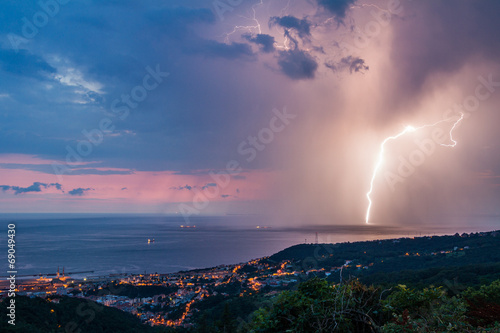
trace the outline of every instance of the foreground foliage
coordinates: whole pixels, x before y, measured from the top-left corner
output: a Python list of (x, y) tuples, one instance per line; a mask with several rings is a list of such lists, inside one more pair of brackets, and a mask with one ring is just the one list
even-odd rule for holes
[(252, 324), (252, 331), (259, 332), (331, 332), (335, 330), (343, 331), (374, 332), (380, 321), (382, 306), (379, 300), (381, 294), (379, 290), (372, 287), (367, 287), (356, 281), (335, 286), (321, 279), (313, 279), (301, 284), (297, 291), (283, 292), (276, 300), (271, 308), (258, 310)]
[(156, 332), (150, 327), (143, 325), (137, 317), (114, 308), (106, 307), (91, 301), (74, 298), (64, 297), (57, 299), (58, 303), (53, 302), (40, 298), (30, 298), (22, 296), (16, 296), (16, 326), (7, 323), (7, 302), (10, 300), (7, 298), (0, 302), (0, 314), (2, 318), (0, 322), (0, 332), (28, 332), (32, 333), (59, 332), (70, 332), (75, 333), (92, 332), (96, 333), (103, 332), (122, 332), (127, 333)]
[(249, 332), (382, 332), (386, 333), (407, 332), (500, 332), (500, 279), (489, 285), (482, 286), (478, 290), (469, 289), (461, 295), (451, 297), (440, 287), (432, 287), (416, 290), (400, 285), (391, 290), (382, 290), (372, 287), (368, 287), (355, 280), (336, 285), (330, 284), (320, 279), (313, 279), (300, 285), (296, 291), (284, 292), (278, 296), (270, 307), (260, 309), (255, 313), (250, 326)]
[[(149, 327), (141, 323), (137, 317), (112, 308), (105, 307), (90, 301), (62, 296), (57, 303), (38, 298), (16, 297), (16, 326), (8, 325), (5, 320), (0, 323), (0, 332), (158, 332), (253, 332), (257, 333), (276, 332), (376, 332), (384, 333), (408, 332), (500, 332), (500, 280), (474, 288), (469, 288), (458, 294), (449, 295), (444, 288), (431, 286), (421, 289), (400, 285), (385, 289), (366, 285), (355, 279), (338, 284), (331, 283), (324, 279), (314, 278), (298, 285), (296, 290), (282, 292), (273, 297), (262, 295), (257, 296), (208, 299), (198, 305), (193, 318), (193, 326), (182, 328)], [(0, 315), (6, 317), (5, 300), (0, 306)]]

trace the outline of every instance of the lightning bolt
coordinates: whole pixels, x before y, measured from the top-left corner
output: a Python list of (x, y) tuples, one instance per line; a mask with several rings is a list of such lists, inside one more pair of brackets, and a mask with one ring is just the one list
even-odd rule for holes
[(361, 5), (357, 5), (349, 7), (349, 9), (354, 9), (368, 7), (373, 7), (378, 9), (382, 11), (388, 12), (388, 10), (386, 9), (384, 9), (374, 4), (359, 4)]
[(255, 7), (258, 5), (263, 5), (263, 0), (260, 0), (260, 2), (252, 6), (253, 16), (253, 20), (256, 22), (259, 33), (260, 35), (262, 32), (260, 23), (256, 17), (256, 11)]
[[(279, 43), (275, 42), (275, 47), (278, 49), (283, 49), (287, 51), (290, 50), (290, 41), (287, 35), (285, 35), (283, 43), (283, 45), (279, 45)], [(291, 3), (291, 0), (288, 0), (287, 5), (281, 10), (280, 15), (281, 17), (288, 15), (289, 8)]]
[(284, 16), (288, 14), (288, 11), (292, 0), (288, 0), (287, 4), (280, 12), (280, 16)]
[[(372, 208), (373, 202), (371, 198), (374, 188), (374, 183), (377, 176), (378, 170), (382, 167), (384, 159), (385, 146), (390, 140), (395, 140), (408, 133), (415, 132), (421, 129), (429, 127), (433, 127), (443, 122), (446, 122), (450, 120), (450, 118), (441, 120), (431, 124), (427, 124), (416, 128), (412, 126), (407, 126), (404, 130), (397, 134), (393, 136), (388, 137), (380, 144), (380, 149), (376, 163), (373, 171), (372, 176), (370, 183), (370, 190), (365, 194), (368, 201), (368, 205), (366, 213), (365, 220), (366, 224), (369, 224), (371, 208)], [(453, 138), (453, 132), (458, 125), (464, 118), (464, 114), (462, 112), (459, 119), (455, 121), (452, 127), (449, 132), (450, 142), (451, 140), (452, 144), (441, 144), (441, 146), (450, 147), (454, 147), (458, 144)]]
[(450, 142), (451, 140), (452, 144), (441, 144), (441, 146), (450, 147), (454, 148), (457, 144), (457, 140), (456, 142), (453, 138), (453, 132), (458, 125), (464, 118), (464, 113), (461, 113), (461, 114), (460, 118), (456, 121), (450, 131)]
[[(264, 5), (264, 0), (260, 0), (251, 7), (253, 14), (251, 17), (239, 16), (247, 20), (255, 21), (255, 25), (238, 26), (234, 26), (233, 30), (230, 32), (225, 34), (224, 41), (227, 45), (230, 41), (230, 37), (234, 34), (241, 30), (251, 32), (251, 33), (255, 31), (259, 34), (262, 34), (262, 28), (260, 23), (257, 17), (257, 6)], [(283, 45), (279, 45), (279, 43), (275, 42), (275, 47), (279, 49), (290, 50), (290, 38), (286, 35), (284, 39)], [(280, 12), (280, 16), (284, 16), (288, 13), (292, 0), (288, 0), (286, 6), (282, 8)]]
[(258, 31), (259, 34), (262, 34), (261, 24), (260, 23), (256, 16), (256, 7), (260, 5), (264, 5), (263, 0), (261, 0), (257, 3), (255, 4), (250, 8), (252, 8), (253, 16), (251, 17), (239, 16), (244, 18), (246, 18), (245, 19), (254, 21), (257, 25), (241, 26), (235, 26), (232, 31), (226, 34), (224, 39), (225, 43), (229, 43), (230, 39), (230, 36), (240, 30), (248, 30), (249, 32)]
[(373, 202), (372, 203), (371, 197), (374, 187), (374, 182), (376, 178), (378, 171), (381, 167), (383, 163), (383, 158), (385, 149), (385, 145), (388, 141), (397, 139), (407, 133), (417, 131), (413, 126), (407, 126), (404, 130), (395, 136), (391, 136), (387, 138), (381, 143), (377, 161), (373, 172), (370, 184), (370, 188), (366, 195), (369, 203), (366, 214), (366, 219), (365, 217), (366, 224), (369, 224), (370, 213)]
[[(290, 36), (289, 38), (289, 33), (286, 31), (285, 30), (283, 45), (281, 45), (277, 42), (275, 42), (275, 47), (278, 49), (283, 49), (287, 51), (290, 50), (290, 43), (294, 42), (293, 41), (293, 40)], [(297, 46), (296, 43), (295, 46)]]

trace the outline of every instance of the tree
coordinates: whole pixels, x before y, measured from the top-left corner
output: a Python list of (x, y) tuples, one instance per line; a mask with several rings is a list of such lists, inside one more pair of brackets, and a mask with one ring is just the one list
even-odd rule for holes
[(477, 290), (470, 288), (463, 293), (468, 305), (467, 318), (470, 323), (475, 326), (489, 326), (500, 323), (500, 280), (496, 280), (489, 285), (483, 285)]
[(471, 327), (467, 323), (465, 314), (467, 309), (466, 304), (463, 300), (457, 297), (448, 297), (445, 291), (440, 287), (431, 287), (420, 290), (416, 290), (409, 288), (404, 285), (399, 285), (398, 290), (390, 294), (387, 299), (383, 301), (386, 312), (391, 313), (394, 319), (389, 323), (383, 326), (382, 331), (387, 333), (406, 332), (459, 332), (468, 331)]
[(251, 332), (331, 332), (335, 331), (346, 332), (379, 332), (379, 324), (381, 312), (381, 306), (379, 301), (380, 295), (379, 290), (372, 287), (367, 287), (356, 280), (353, 280), (343, 284), (333, 285), (322, 279), (314, 278), (299, 285), (298, 290), (294, 291), (286, 291), (279, 295), (271, 307), (258, 310), (251, 324)]

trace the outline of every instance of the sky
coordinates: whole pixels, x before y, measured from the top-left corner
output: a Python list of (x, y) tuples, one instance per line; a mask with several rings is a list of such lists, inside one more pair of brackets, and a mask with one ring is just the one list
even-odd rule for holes
[[(379, 225), (472, 224), (486, 220), (498, 223), (500, 212), (499, 104), (500, 100), (500, 41), (498, 37), (500, 4), (494, 1), (326, 0), (191, 0), (187, 1), (77, 0), (46, 0), (0, 3), (0, 212), (92, 213), (149, 213), (190, 217), (203, 215), (246, 214), (267, 215), (284, 224), (365, 224), (370, 191), (370, 223)], [(381, 144), (387, 139), (402, 133), (409, 125), (418, 129)]]

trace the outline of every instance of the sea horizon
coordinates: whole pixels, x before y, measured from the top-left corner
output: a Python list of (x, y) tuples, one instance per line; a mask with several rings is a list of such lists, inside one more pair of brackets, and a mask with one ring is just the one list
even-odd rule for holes
[[(178, 271), (205, 268), (239, 263), (268, 256), (294, 245), (306, 243), (337, 243), (408, 237), (426, 236), (489, 231), (496, 230), (494, 221), (470, 226), (427, 226), (413, 227), (366, 225), (287, 225), (267, 223), (264, 216), (252, 215), (232, 215), (195, 217), (188, 223), (180, 216), (164, 216), (152, 214), (39, 214), (0, 214), (0, 226), (6, 230), (9, 223), (16, 223), (17, 275), (55, 274), (58, 268), (66, 273), (93, 271), (92, 275), (155, 273), (173, 273)], [(7, 260), (6, 254), (1, 253), (0, 260)]]

